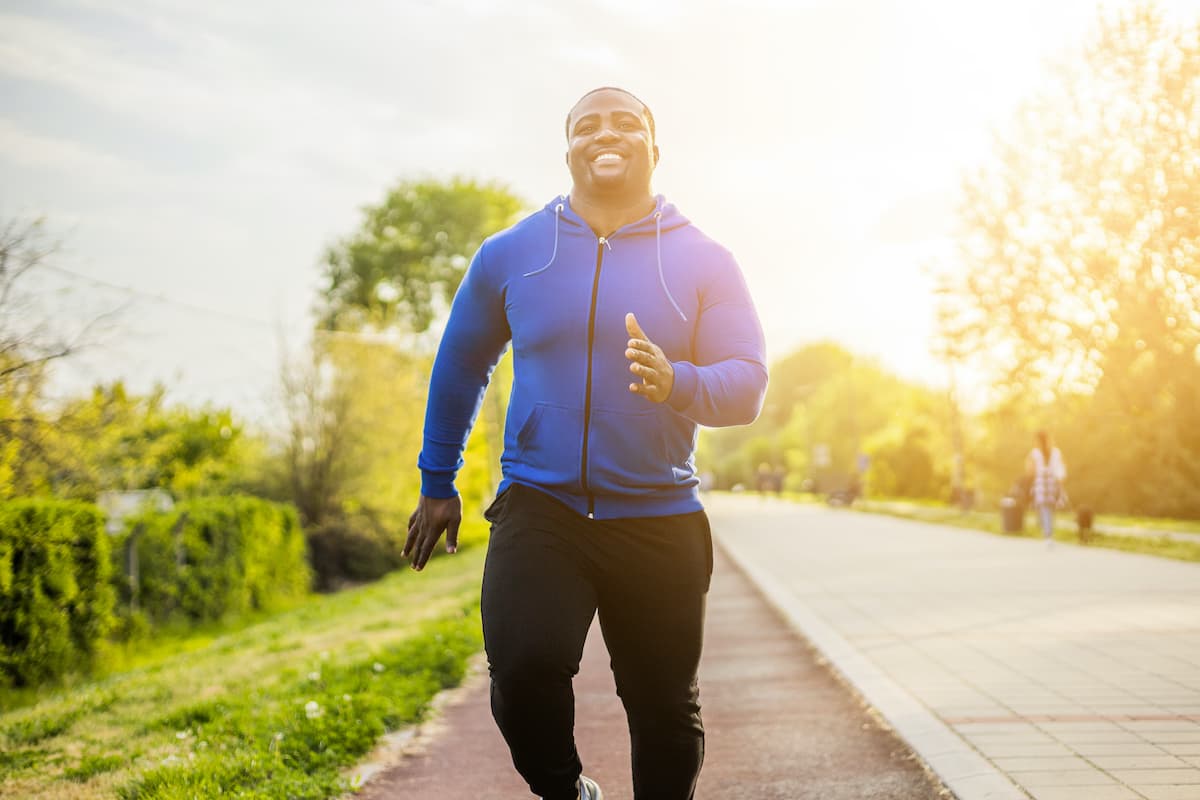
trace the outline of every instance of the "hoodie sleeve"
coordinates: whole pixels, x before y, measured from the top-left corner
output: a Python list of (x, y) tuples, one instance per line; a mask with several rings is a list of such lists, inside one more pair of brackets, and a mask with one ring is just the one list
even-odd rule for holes
[(750, 424), (758, 415), (762, 406), (767, 383), (764, 338), (760, 323), (741, 272), (732, 256), (725, 256), (713, 280), (703, 289), (699, 315), (693, 337), (693, 361), (673, 361), (674, 383), (667, 403), (680, 414), (701, 425), (716, 427)]
[(485, 265), (486, 241), (473, 259), (453, 300), (445, 331), (441, 339), (431, 375), (425, 418), (423, 446), (417, 462), (422, 474), (422, 495), (433, 498), (449, 498), (457, 495), (453, 480), (463, 463), (462, 456), (468, 436), (481, 406), (488, 381), (511, 336), (505, 313), (503, 292)]

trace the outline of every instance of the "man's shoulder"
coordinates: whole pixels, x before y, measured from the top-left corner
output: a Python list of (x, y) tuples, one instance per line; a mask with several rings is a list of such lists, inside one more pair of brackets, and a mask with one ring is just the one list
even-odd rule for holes
[(511, 225), (487, 237), (481, 247), (487, 258), (500, 257), (536, 246), (544, 235), (553, 225), (553, 216), (548, 214), (543, 207), (533, 211)]
[(674, 204), (667, 204), (664, 209), (664, 217), (663, 221), (664, 233), (663, 242), (665, 246), (686, 249), (691, 256), (700, 255), (726, 263), (736, 263), (734, 256), (728, 248), (709, 235), (692, 219), (682, 214)]
[(730, 249), (706, 233), (692, 221), (686, 225), (676, 229), (670, 237), (664, 236), (664, 248), (670, 248), (677, 254), (685, 256), (688, 262), (696, 266), (702, 266), (717, 272), (724, 272), (730, 270), (740, 271), (737, 260)]

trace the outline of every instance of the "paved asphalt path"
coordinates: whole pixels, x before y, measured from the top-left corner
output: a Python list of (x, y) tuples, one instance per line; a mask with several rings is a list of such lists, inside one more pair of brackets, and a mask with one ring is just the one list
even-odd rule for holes
[(1200, 800), (1200, 564), (1061, 543), (1048, 548), (1041, 541), (753, 497), (721, 495), (708, 499), (709, 515), (731, 558), (895, 728), (962, 800)]
[[(700, 800), (929, 800), (947, 796), (903, 743), (878, 719), (764, 600), (751, 583), (718, 552), (706, 626), (706, 645), (701, 670), (701, 699), (707, 732), (707, 755), (696, 798)], [(486, 675), (478, 668), (453, 701), (401, 756), (367, 782), (360, 796), (369, 800), (515, 800), (532, 796), (514, 771), (488, 707)], [(592, 628), (577, 685), (577, 741), (587, 773), (599, 781), (608, 800), (632, 800), (628, 735), (597, 626)]]

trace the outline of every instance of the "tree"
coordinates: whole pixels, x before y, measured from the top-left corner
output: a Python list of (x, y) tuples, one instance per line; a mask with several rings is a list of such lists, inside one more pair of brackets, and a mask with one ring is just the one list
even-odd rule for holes
[[(397, 564), (408, 517), (420, 491), (416, 467), (431, 360), (420, 338), (447, 309), (472, 256), (486, 237), (512, 223), (524, 204), (503, 186), (460, 179), (399, 182), (379, 205), (366, 207), (359, 229), (326, 250), (323, 286), (319, 294), (317, 330), (310, 352), (283, 367), (282, 385), (287, 431), (283, 438), (279, 495), (297, 504), (308, 534), (320, 585), (328, 589), (344, 579), (373, 579)], [(485, 403), (482, 423), (468, 444), (467, 464), (457, 481), (467, 503), (482, 504), (497, 480), (488, 464), (498, 464), (504, 401), (494, 389)]]
[[(787, 354), (771, 367), (771, 381), (761, 416), (750, 426), (706, 432), (702, 457), (705, 469), (712, 469), (718, 486), (753, 485), (756, 468), (763, 463), (786, 472), (785, 486), (793, 490), (809, 486), (821, 492), (843, 488), (858, 471), (860, 454), (870, 455), (869, 486), (874, 492), (921, 497), (944, 496), (949, 448), (945, 403), (935, 393), (892, 375), (871, 360), (860, 358), (833, 342), (819, 342)], [(819, 463), (813, 455), (818, 448), (826, 458)]]
[(55, 268), (49, 263), (56, 247), (48, 243), (42, 220), (24, 221), (10, 220), (0, 223), (0, 498), (36, 489), (30, 474), (52, 467), (46, 460), (53, 458), (44, 441), (57, 422), (43, 413), (40, 403), (52, 363), (78, 353), (92, 331), (111, 314), (103, 314), (94, 318), (75, 333), (68, 335), (40, 305), (44, 299), (38, 292), (27, 287), (38, 274)]
[[(1067, 409), (1084, 416), (1077, 436), (1106, 440), (1105, 459), (1113, 466), (1095, 475), (1087, 494), (1139, 511), (1200, 512), (1200, 323), (1200, 26), (1172, 27), (1152, 5), (1142, 5), (1114, 17), (1104, 17), (1077, 61), (1062, 65), (1053, 83), (1023, 109), (1011, 134), (997, 141), (996, 158), (965, 181), (958, 271), (944, 276), (940, 331), (945, 349), (986, 369), (993, 381), (997, 403), (1041, 406), (1024, 420), (1027, 428), (1048, 422), (1065, 432)], [(1101, 487), (1135, 481), (1147, 489), (1141, 497), (1128, 493), (1118, 501)], [(1073, 450), (1092, 449), (1076, 440)]]
[(382, 329), (396, 326), (419, 333), (427, 330), (440, 311), (447, 308), (471, 258), (485, 237), (511, 224), (525, 204), (502, 185), (458, 179), (448, 181), (403, 181), (390, 191), (381, 205), (364, 207), (364, 219), (358, 231), (329, 248), (325, 256), (324, 283), (319, 303), (319, 327), (330, 330)]
[[(839, 345), (828, 341), (809, 345), (787, 354), (770, 366), (770, 381), (759, 418), (751, 425), (704, 431), (702, 461), (715, 472), (717, 485), (727, 487), (739, 483), (753, 486), (753, 477), (758, 465), (765, 462), (776, 468), (786, 468), (788, 474), (801, 480), (809, 474), (809, 457), (815, 441), (806, 413), (806, 404), (827, 381), (850, 367), (855, 357)], [(786, 437), (780, 434), (790, 426), (793, 435)]]
[(1139, 376), (1177, 360), (1195, 365), (1195, 347), (1200, 344), (1200, 205), (1200, 35), (1195, 27), (1173, 31), (1152, 6), (1141, 6), (1114, 19), (1103, 19), (1080, 64), (1061, 68), (1057, 83), (1025, 107), (1011, 136), (998, 142), (997, 159), (966, 180), (962, 214), (965, 232), (958, 255), (963, 270), (947, 277), (943, 334), (975, 357), (987, 356), (1007, 390), (1025, 392), (1031, 385), (1053, 394), (1094, 389), (1113, 367), (1132, 368)]
[[(319, 336), (308, 354), (286, 365), (281, 378), (287, 429), (280, 454), (277, 498), (291, 501), (299, 509), (310, 545), (319, 588), (334, 588), (345, 580), (373, 580), (398, 565), (408, 516), (416, 502), (421, 482), (416, 463), (422, 440), (423, 411), (431, 360), (427, 355), (410, 353), (384, 342), (349, 335)], [(481, 511), (496, 487), (488, 465), (498, 463), (499, 451), (479, 425), (468, 442), (465, 465), (456, 482), (467, 507)], [(505, 372), (500, 369), (500, 385), (489, 389), (491, 403), (507, 382)]]

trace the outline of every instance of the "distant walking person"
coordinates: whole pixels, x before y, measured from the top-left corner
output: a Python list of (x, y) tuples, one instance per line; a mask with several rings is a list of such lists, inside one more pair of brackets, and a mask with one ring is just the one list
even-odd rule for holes
[(432, 372), (421, 455), (422, 492), (404, 551), (420, 570), (444, 532), (453, 553), (463, 509), (453, 481), (492, 369), (510, 342), (514, 360), (498, 495), (484, 516), (493, 523), (483, 575), (481, 615), (491, 680), (491, 709), (517, 768), (534, 794), (547, 800), (601, 800), (596, 782), (583, 775), (573, 736), (575, 709), (572, 684), (591, 622), (597, 614), (630, 728), (634, 800), (691, 800), (705, 750), (697, 678), (712, 557), (711, 532), (699, 496), (694, 453), (698, 426), (748, 425), (760, 412), (767, 381), (762, 329), (738, 266), (731, 255), (650, 188), (659, 156), (653, 115), (643, 102), (622, 89), (602, 88), (585, 94), (567, 114), (565, 133), (572, 190), (481, 245), (455, 297)]
[(1054, 511), (1066, 500), (1063, 485), (1066, 475), (1066, 467), (1061, 451), (1053, 446), (1049, 432), (1042, 430), (1035, 433), (1035, 445), (1026, 458), (1026, 474), (1030, 484), (1030, 492), (1032, 504), (1036, 508), (1044, 539), (1049, 542), (1053, 539)]

